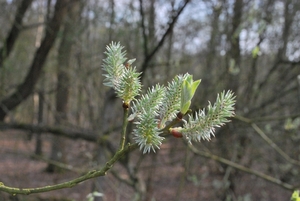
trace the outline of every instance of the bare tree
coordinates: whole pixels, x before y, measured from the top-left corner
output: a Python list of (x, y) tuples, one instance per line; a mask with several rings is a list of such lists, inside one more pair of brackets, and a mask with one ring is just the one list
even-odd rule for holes
[(39, 48), (37, 49), (29, 71), (24, 81), (19, 85), (14, 93), (7, 97), (3, 98), (0, 102), (0, 121), (4, 121), (5, 116), (13, 109), (17, 106), (31, 94), (37, 82), (40, 75), (41, 70), (46, 60), (48, 54), (55, 41), (58, 32), (61, 24), (66, 14), (66, 8), (69, 2), (68, 0), (62, 0), (56, 2), (54, 15), (53, 16), (46, 29), (46, 33), (43, 39)]

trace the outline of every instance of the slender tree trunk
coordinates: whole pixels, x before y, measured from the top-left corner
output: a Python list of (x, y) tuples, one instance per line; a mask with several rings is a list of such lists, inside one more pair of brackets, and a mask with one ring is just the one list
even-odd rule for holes
[[(44, 102), (45, 96), (44, 96), (45, 80), (45, 75), (43, 71), (41, 74), (42, 81), (41, 79), (40, 90), (38, 91), (37, 98), (38, 96), (38, 101), (37, 106), (38, 104), (38, 109), (37, 121), (38, 125), (42, 125), (44, 122)], [(36, 133), (35, 146), (35, 154), (38, 155), (42, 155), (42, 141), (41, 132), (37, 132), (39, 133)], [(35, 44), (35, 47), (38, 48), (40, 47), (42, 38), (44, 31), (44, 26), (40, 25), (37, 29)], [(38, 19), (39, 21), (39, 23), (41, 23), (46, 20), (47, 22), (49, 19), (49, 12), (50, 4), (47, 4), (46, 11), (46, 16), (45, 16), (42, 14), (40, 14)], [(39, 10), (40, 8), (40, 13), (44, 13), (45, 8), (44, 8), (43, 4), (41, 4)]]
[(207, 89), (202, 92), (199, 93), (204, 93), (200, 96), (205, 97), (209, 97), (209, 96), (214, 89), (215, 87), (211, 82), (213, 81), (212, 77), (214, 76), (213, 73), (214, 73), (212, 69), (214, 69), (216, 53), (216, 49), (218, 45), (220, 34), (219, 26), (220, 20), (221, 19), (219, 19), (223, 9), (223, 5), (224, 3), (220, 0), (213, 8), (213, 14), (211, 22), (211, 26), (210, 39), (208, 43), (208, 54), (206, 58), (206, 64), (203, 68), (202, 74), (204, 75), (201, 82), (202, 87), (206, 88)]
[(229, 33), (228, 38), (230, 46), (228, 61), (227, 63), (228, 67), (228, 82), (227, 86), (236, 93), (238, 86), (238, 77), (236, 73), (237, 72), (239, 71), (241, 59), (240, 54), (240, 26), (242, 22), (243, 7), (244, 5), (243, 0), (235, 0), (234, 6), (233, 9), (234, 14), (233, 14), (231, 26), (231, 30)]
[[(68, 103), (69, 99), (70, 79), (70, 73), (69, 75), (70, 67), (70, 63), (71, 51), (76, 35), (77, 22), (79, 18), (80, 14), (81, 8), (80, 4), (81, 0), (74, 0), (70, 5), (67, 17), (64, 23), (64, 28), (61, 41), (58, 52), (57, 84), (56, 105), (55, 124), (60, 125), (67, 123)], [(50, 157), (52, 160), (64, 162), (64, 156), (65, 140), (63, 137), (55, 136), (53, 138), (51, 155)], [(57, 169), (53, 164), (49, 164), (47, 168), (47, 172), (53, 172)]]
[[(44, 117), (43, 119), (44, 109), (44, 96), (43, 92), (39, 92), (38, 95), (39, 99), (38, 106), (38, 123), (39, 125), (43, 124), (43, 121)], [(35, 150), (35, 154), (40, 155), (42, 155), (42, 142), (41, 133), (37, 133), (36, 140)]]

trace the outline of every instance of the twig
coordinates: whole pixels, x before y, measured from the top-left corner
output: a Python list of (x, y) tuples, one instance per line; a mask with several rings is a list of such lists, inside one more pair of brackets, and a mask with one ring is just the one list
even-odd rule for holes
[(236, 163), (226, 159), (210, 153), (198, 150), (194, 146), (190, 145), (189, 146), (190, 150), (197, 155), (204, 157), (209, 158), (224, 164), (234, 168), (241, 171), (254, 175), (265, 180), (275, 184), (288, 190), (295, 190), (295, 187), (290, 184), (283, 182), (280, 180), (265, 174), (251, 169)]
[(253, 120), (242, 116), (238, 116), (238, 114), (235, 118), (246, 123), (250, 124), (253, 129), (258, 133), (260, 137), (280, 155), (287, 161), (292, 164), (295, 165), (300, 166), (300, 161), (293, 159), (281, 149), (280, 149), (278, 145), (274, 142), (253, 122), (258, 121), (264, 120), (266, 121), (281, 120), (289, 118), (295, 118), (300, 116), (299, 114), (295, 114), (295, 115), (286, 116), (282, 117), (265, 117)]
[(4, 185), (4, 183), (0, 182), (0, 191), (6, 192), (14, 195), (19, 194), (24, 194), (28, 195), (29, 194), (45, 192), (52, 191), (65, 188), (70, 188), (84, 181), (88, 180), (92, 178), (98, 177), (106, 175), (108, 171), (112, 168), (115, 163), (127, 153), (137, 148), (137, 144), (129, 144), (124, 147), (124, 149), (117, 151), (114, 156), (110, 159), (102, 169), (98, 170), (92, 170), (81, 176), (72, 180), (58, 184), (52, 185), (48, 185), (43, 187), (31, 188), (17, 188)]
[(258, 126), (254, 123), (251, 124), (251, 125), (254, 130), (259, 134), (261, 138), (267, 142), (267, 144), (268, 144), (280, 155), (286, 160), (290, 163), (294, 165), (300, 166), (300, 161), (298, 161), (294, 159), (293, 159), (288, 155), (281, 149), (277, 146), (277, 144), (272, 141)]
[(29, 194), (45, 192), (61, 189), (65, 188), (69, 188), (89, 179), (106, 175), (107, 171), (111, 169), (114, 164), (119, 160), (127, 153), (138, 147), (137, 144), (127, 144), (127, 146), (125, 146), (126, 136), (127, 125), (128, 123), (127, 119), (129, 111), (128, 107), (123, 106), (124, 110), (123, 124), (122, 129), (122, 135), (120, 141), (120, 145), (118, 150), (114, 155), (106, 164), (102, 169), (98, 170), (93, 170), (88, 172), (84, 175), (67, 182), (65, 182), (58, 184), (35, 188), (19, 188), (11, 187), (4, 185), (1, 181), (0, 184), (0, 191), (2, 191), (13, 194), (13, 195), (18, 194)]
[(125, 145), (126, 138), (126, 134), (128, 122), (127, 117), (128, 119), (129, 109), (126, 105), (126, 107), (123, 107), (124, 112), (123, 121), (122, 129), (122, 133), (120, 141), (119, 150), (123, 150)]

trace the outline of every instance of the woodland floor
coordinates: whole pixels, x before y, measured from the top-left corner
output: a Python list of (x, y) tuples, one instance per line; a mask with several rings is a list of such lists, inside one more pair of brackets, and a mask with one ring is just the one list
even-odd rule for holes
[[(151, 173), (151, 201), (188, 200), (188, 201), (205, 200), (224, 200), (218, 193), (224, 175), (220, 174), (213, 174), (207, 170), (211, 161), (204, 164), (203, 160), (195, 161), (198, 165), (193, 165), (190, 169), (189, 175), (186, 175), (183, 166), (184, 148), (181, 142), (178, 147), (182, 146), (182, 149), (178, 148), (179, 152), (172, 155), (178, 156), (178, 159), (168, 157), (170, 150), (168, 143), (166, 143), (159, 152), (159, 157), (155, 158), (149, 154), (147, 162), (143, 164), (143, 172), (138, 176), (143, 177)], [(32, 156), (35, 148), (35, 137), (29, 140), (27, 133), (16, 131), (11, 131), (0, 132), (0, 181), (9, 186), (25, 188), (32, 187), (37, 187), (64, 182), (80, 176), (79, 172), (67, 170), (62, 173), (46, 173), (47, 163), (41, 160), (34, 159)], [(242, 174), (236, 179), (238, 196), (233, 196), (231, 200), (243, 201), (260, 200), (289, 200), (290, 193), (274, 185), (270, 185), (264, 181), (252, 176)], [(13, 196), (6, 193), (0, 192), (0, 201), (87, 201), (86, 197), (91, 191), (95, 178), (69, 189), (65, 189), (39, 194)], [(73, 141), (68, 139), (66, 145), (68, 149), (67, 161), (72, 167), (89, 170), (94, 165), (91, 161), (95, 148), (93, 144), (79, 140)], [(104, 189), (106, 201), (122, 200), (120, 201), (133, 200), (135, 194), (133, 190), (125, 184), (118, 181), (109, 173), (105, 178), (105, 185)], [(43, 152), (44, 156), (48, 156), (50, 151), (50, 135), (43, 135)], [(126, 177), (120, 165), (116, 164), (113, 170), (118, 172), (122, 177)], [(154, 163), (157, 168), (152, 168)]]

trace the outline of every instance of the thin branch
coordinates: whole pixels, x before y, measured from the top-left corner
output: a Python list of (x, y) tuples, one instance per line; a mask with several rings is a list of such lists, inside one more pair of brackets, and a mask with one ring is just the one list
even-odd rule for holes
[(253, 122), (257, 121), (258, 122), (264, 120), (272, 121), (273, 120), (282, 120), (290, 118), (295, 118), (300, 116), (300, 114), (297, 114), (293, 115), (273, 118), (269, 117), (261, 118), (253, 120), (240, 116), (236, 115), (235, 118), (246, 123), (250, 124), (253, 129), (258, 133), (260, 137), (280, 155), (287, 161), (292, 164), (295, 165), (300, 166), (300, 161), (293, 159), (281, 149), (280, 149), (278, 145), (274, 142)]
[(138, 147), (137, 144), (127, 144), (129, 145), (125, 146), (123, 150), (117, 151), (113, 157), (108, 161), (102, 169), (98, 170), (92, 170), (81, 176), (72, 180), (58, 184), (53, 185), (49, 185), (41, 187), (33, 188), (19, 188), (7, 186), (4, 183), (0, 182), (0, 191), (6, 192), (14, 195), (19, 194), (27, 194), (25, 195), (36, 193), (47, 192), (56, 190), (60, 189), (69, 188), (73, 187), (84, 181), (94, 178), (106, 175), (108, 171), (112, 168), (115, 163), (119, 160), (126, 154), (132, 151)]
[(280, 180), (265, 174), (251, 169), (236, 163), (226, 159), (210, 153), (198, 150), (194, 146), (190, 145), (189, 146), (190, 150), (197, 155), (207, 158), (212, 159), (219, 162), (234, 168), (241, 171), (254, 175), (267, 181), (275, 184), (281, 187), (291, 191), (295, 190), (295, 187), (293, 185), (283, 182)]
[(251, 125), (254, 130), (259, 134), (261, 138), (267, 142), (267, 144), (273, 148), (278, 154), (282, 156), (285, 160), (294, 165), (300, 166), (300, 161), (293, 159), (281, 149), (278, 146), (278, 145), (269, 138), (255, 123), (252, 123)]
[(123, 105), (124, 109), (124, 114), (122, 128), (122, 133), (120, 141), (119, 150), (123, 150), (125, 145), (126, 138), (126, 134), (128, 122), (127, 117), (128, 119), (129, 109), (126, 105), (125, 108)]
[[(143, 61), (141, 72), (143, 72), (147, 69), (148, 65), (149, 62), (156, 53), (162, 46), (164, 42), (167, 37), (172, 31), (174, 27), (174, 26), (178, 19), (180, 15), (184, 9), (190, 1), (191, 0), (185, 0), (182, 6), (178, 9), (177, 13), (173, 16), (170, 23), (169, 24), (168, 28), (158, 43), (155, 47), (147, 56), (144, 60), (144, 63)], [(143, 73), (141, 76), (141, 80), (142, 80), (145, 73)]]

